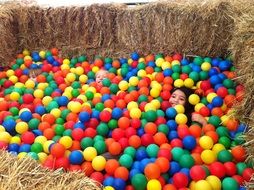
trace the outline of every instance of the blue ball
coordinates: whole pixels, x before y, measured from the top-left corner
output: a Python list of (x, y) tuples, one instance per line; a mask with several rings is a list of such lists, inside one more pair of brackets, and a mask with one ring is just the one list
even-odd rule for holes
[(66, 106), (68, 104), (69, 100), (66, 96), (60, 96), (57, 100), (58, 105), (61, 106)]
[(73, 128), (76, 129), (76, 128), (80, 128), (84, 130), (85, 128), (84, 123), (83, 123), (79, 121), (75, 123)]
[(147, 64), (147, 66), (153, 67), (153, 69), (156, 65), (154, 61), (149, 61)]
[(14, 119), (6, 119), (8, 120), (4, 120), (4, 123), (3, 121), (2, 125), (5, 129), (7, 132), (11, 133), (15, 132), (15, 129), (16, 123)]
[(20, 146), (18, 151), (21, 152), (28, 152), (26, 153), (30, 152), (31, 148), (31, 145), (29, 144), (24, 144), (20, 145)]
[(93, 109), (92, 112), (91, 118), (94, 118), (99, 119), (100, 113), (101, 112), (95, 109)]
[(214, 107), (219, 107), (223, 105), (223, 99), (219, 96), (217, 96), (213, 98), (212, 102), (211, 102)]
[(184, 66), (189, 64), (189, 60), (185, 58), (184, 57), (181, 61), (181, 65), (183, 65)]
[(217, 69), (213, 68), (212, 68), (208, 71), (208, 75), (211, 76), (219, 74), (219, 71)]
[(228, 78), (224, 73), (219, 73), (218, 75), (221, 79), (223, 81)]
[(168, 126), (170, 130), (176, 130), (178, 125), (177, 124), (175, 120), (168, 120), (167, 122), (167, 126)]
[(210, 103), (206, 105), (207, 107), (210, 111), (214, 108), (213, 104)]
[(13, 143), (11, 144), (9, 144), (8, 149), (9, 152), (12, 152), (10, 151), (14, 152), (18, 152), (20, 147), (19, 144)]
[(178, 134), (177, 131), (173, 130), (174, 131), (170, 131), (168, 135), (168, 139), (171, 140), (178, 138)]
[(138, 61), (139, 57), (139, 54), (137, 52), (133, 52), (131, 55), (131, 59), (135, 61)]
[(201, 71), (201, 67), (199, 65), (193, 64), (192, 66), (192, 70), (199, 73)]
[(119, 178), (115, 178), (114, 182), (113, 183), (112, 188), (113, 186), (115, 190), (121, 190), (125, 189), (126, 185), (126, 183), (123, 179)]
[(144, 148), (139, 148), (136, 152), (135, 157), (137, 161), (140, 161), (148, 157), (147, 153), (145, 148), (143, 147)]
[(114, 178), (110, 176), (111, 177), (108, 177), (103, 181), (103, 185), (106, 186), (112, 186), (114, 182)]
[(123, 65), (123, 64), (128, 63), (128, 59), (124, 58), (120, 58), (120, 64)]
[(247, 127), (248, 128), (246, 124), (240, 123), (238, 127), (236, 132), (238, 133), (239, 132), (243, 132), (247, 131)]
[(43, 134), (43, 132), (41, 130), (37, 129), (33, 130), (32, 131), (35, 136), (42, 136)]
[(20, 115), (20, 119), (23, 121), (28, 122), (33, 118), (32, 113), (29, 111), (23, 111)]
[(51, 56), (47, 56), (46, 60), (51, 64), (53, 64), (54, 60), (55, 61), (54, 57), (50, 55)]
[(110, 94), (104, 94), (103, 96), (102, 94), (101, 101), (104, 102), (109, 99), (111, 98)]
[(76, 150), (75, 150), (70, 153), (69, 158), (70, 163), (75, 165), (76, 164), (82, 164), (82, 163), (84, 159), (83, 155), (80, 151)]
[(218, 67), (221, 60), (220, 58), (213, 58), (211, 63), (213, 67)]
[(151, 160), (147, 158), (143, 158), (145, 159), (141, 160), (140, 165), (140, 170), (143, 174), (144, 172), (144, 170), (146, 166), (150, 163), (151, 163)]
[(114, 107), (111, 114), (113, 119), (120, 119), (118, 118), (122, 117), (123, 113), (123, 110), (117, 107), (115, 109)]
[(170, 76), (173, 74), (173, 70), (168, 68), (169, 69), (165, 69), (163, 72), (163, 74), (165, 77)]
[(60, 66), (60, 63), (59, 62), (55, 60), (52, 64), (54, 66)]
[(145, 134), (144, 128), (139, 128), (137, 131), (138, 136), (143, 136), (141, 135)]
[(46, 113), (46, 108), (43, 106), (40, 105), (35, 108), (35, 112), (40, 115), (42, 115)]
[(226, 71), (231, 69), (229, 68), (233, 65), (232, 64), (231, 62), (227, 60), (224, 60), (219, 63), (219, 69), (222, 71)]
[(222, 82), (221, 78), (217, 75), (214, 75), (210, 77), (210, 83), (214, 86), (218, 84), (222, 83)]
[(140, 171), (139, 170), (134, 168), (135, 169), (131, 169), (129, 173), (129, 178), (131, 178), (135, 175), (140, 173)]
[(90, 113), (83, 111), (84, 112), (80, 112), (79, 116), (79, 120), (83, 123), (87, 122), (88, 120), (89, 122), (90, 117)]
[(171, 119), (175, 118), (176, 114), (177, 116), (177, 110), (176, 112), (175, 108), (171, 107), (167, 109), (166, 112), (166, 116)]
[(184, 148), (186, 148), (188, 150), (193, 150), (196, 146), (196, 140), (193, 136), (187, 135), (189, 136), (185, 136), (183, 139), (183, 144)]
[(106, 63), (105, 65), (104, 63), (104, 67), (107, 71), (108, 70), (113, 67), (112, 66), (110, 63)]
[(176, 173), (180, 171), (181, 167), (178, 162), (174, 161), (170, 162), (170, 167), (169, 174), (172, 176)]
[(186, 168), (182, 168), (180, 171), (180, 172), (185, 174), (189, 179), (190, 180), (191, 179), (190, 176), (190, 169)]

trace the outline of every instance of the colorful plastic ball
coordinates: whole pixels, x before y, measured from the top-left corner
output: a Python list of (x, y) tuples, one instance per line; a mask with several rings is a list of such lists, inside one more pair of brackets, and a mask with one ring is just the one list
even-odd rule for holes
[(119, 161), (120, 165), (125, 166), (123, 167), (130, 168), (131, 167), (133, 162), (133, 158), (129, 155), (127, 154), (123, 154), (119, 159)]
[(173, 160), (178, 161), (179, 161), (183, 154), (184, 154), (184, 150), (182, 148), (178, 147), (174, 147), (171, 151)]
[(213, 139), (209, 136), (202, 136), (199, 140), (199, 145), (204, 149), (209, 150), (207, 149), (212, 149), (212, 148), (214, 144)]
[(97, 171), (101, 171), (104, 170), (106, 163), (106, 159), (102, 156), (96, 156), (92, 161), (92, 165), (93, 169)]
[(175, 108), (170, 107), (170, 109), (169, 107), (166, 111), (166, 116), (170, 119), (171, 117), (171, 119), (175, 118), (175, 117), (177, 114), (178, 113)]
[(212, 190), (220, 190), (221, 188), (221, 182), (219, 178), (213, 175), (211, 175), (207, 177), (206, 180), (211, 186), (212, 188)]
[(175, 105), (174, 108), (175, 109), (177, 113), (184, 113), (185, 111), (185, 110), (184, 106), (179, 104), (180, 105)]
[(206, 177), (206, 172), (203, 167), (199, 165), (194, 165), (196, 166), (191, 167), (190, 172), (190, 177), (195, 181), (204, 180)]
[(223, 163), (227, 162), (232, 161), (232, 157), (233, 158), (231, 153), (227, 150), (220, 150), (222, 151), (218, 152), (217, 157), (217, 159)]
[(75, 150), (71, 152), (69, 156), (69, 160), (71, 164), (78, 165), (82, 164), (84, 160), (84, 158), (82, 152), (77, 150)]
[(177, 124), (186, 124), (188, 120), (187, 116), (184, 114), (180, 113), (176, 115), (175, 120)]
[(141, 116), (141, 110), (138, 108), (134, 108), (130, 110), (130, 117), (133, 119), (139, 119)]
[(192, 88), (194, 85), (194, 81), (192, 80), (194, 79), (188, 78), (184, 80), (184, 86), (188, 88)]
[(213, 163), (216, 159), (215, 153), (211, 150), (204, 150), (203, 152), (202, 150), (201, 157), (202, 161), (207, 164), (209, 164)]
[(219, 96), (217, 96), (213, 98), (211, 103), (213, 103), (211, 104), (215, 107), (219, 107), (223, 105), (223, 99)]
[(184, 87), (184, 81), (181, 79), (176, 79), (174, 82), (174, 86), (178, 88), (182, 87), (183, 85)]
[(134, 175), (131, 179), (131, 183), (135, 189), (144, 190), (146, 189), (147, 185), (147, 179), (144, 175), (139, 173), (139, 174)]
[(173, 175), (173, 183), (175, 186), (175, 187), (179, 189), (180, 188), (188, 187), (187, 186), (189, 182), (188, 177), (189, 176), (187, 176), (183, 173), (179, 172)]
[(223, 164), (223, 163), (217, 161), (213, 163), (210, 165), (210, 171), (211, 175), (214, 175), (218, 177), (219, 178), (223, 178), (226, 174), (226, 169), (224, 165)]
[(193, 150), (196, 146), (196, 139), (192, 136), (187, 136), (183, 138), (183, 144), (184, 148), (186, 148), (188, 150)]
[(222, 182), (222, 189), (225, 190), (238, 190), (239, 186), (239, 185), (235, 179), (230, 177), (227, 177), (223, 179)]
[(63, 145), (66, 149), (69, 149), (72, 145), (73, 141), (71, 137), (67, 136), (64, 136), (59, 139), (59, 143)]
[(195, 185), (195, 190), (205, 190), (203, 189), (209, 190), (213, 190), (211, 185), (210, 184), (210, 183), (205, 180), (200, 180), (196, 182)]
[(156, 190), (154, 189), (158, 190), (161, 190), (162, 188), (160, 181), (156, 179), (152, 179), (148, 181), (147, 186), (147, 190)]
[(196, 94), (191, 94), (188, 99), (189, 103), (193, 105), (195, 105), (199, 103), (200, 101), (200, 97)]
[(32, 118), (33, 117), (31, 112), (29, 111), (24, 111), (19, 115), (21, 116), (19, 116), (22, 121), (27, 122), (31, 120)]
[(59, 143), (54, 143), (56, 144), (52, 144), (51, 148), (50, 146), (50, 151), (51, 155), (52, 155), (57, 158), (63, 157), (65, 153), (66, 149), (65, 146)]
[(120, 178), (115, 178), (115, 180), (113, 182), (113, 186), (116, 190), (119, 189), (125, 189), (126, 184), (124, 180)]
[(12, 92), (10, 95), (10, 99), (13, 101), (17, 101), (20, 97), (20, 94), (17, 92)]

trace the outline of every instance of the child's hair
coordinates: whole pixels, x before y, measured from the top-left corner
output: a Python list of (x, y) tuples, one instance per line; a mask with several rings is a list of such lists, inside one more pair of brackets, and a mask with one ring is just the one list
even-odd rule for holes
[(178, 88), (173, 88), (171, 91), (171, 95), (177, 90), (179, 90), (183, 92), (185, 94), (186, 98), (184, 106), (185, 108), (185, 115), (186, 115), (188, 119), (188, 123), (186, 124), (190, 125), (191, 123), (191, 116), (194, 111), (194, 106), (191, 104), (190, 103), (188, 99), (190, 95), (194, 93), (195, 92), (191, 89), (186, 87), (180, 87)]
[(29, 77), (34, 78), (35, 78), (42, 73), (42, 70), (37, 68), (38, 69), (31, 69), (29, 72)]

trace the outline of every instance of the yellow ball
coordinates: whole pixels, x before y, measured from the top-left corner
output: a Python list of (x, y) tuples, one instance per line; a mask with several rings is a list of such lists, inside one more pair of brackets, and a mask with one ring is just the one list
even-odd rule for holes
[(67, 64), (62, 64), (61, 66), (61, 70), (69, 70), (70, 68), (71, 67)]
[(30, 51), (26, 49), (24, 49), (22, 53), (23, 53), (24, 56), (30, 55)]
[(50, 111), (50, 112), (53, 116), (54, 114), (54, 116), (56, 119), (60, 117), (61, 115), (61, 110), (57, 108), (55, 108)]
[(106, 186), (102, 189), (105, 190), (116, 190), (111, 186)]
[(9, 80), (13, 82), (14, 84), (18, 82), (18, 77), (16, 76), (12, 76), (8, 78), (10, 79)]
[(204, 150), (203, 152), (202, 150), (201, 157), (202, 161), (206, 164), (210, 164), (214, 162), (215, 160), (216, 162), (216, 157), (214, 152), (211, 150)]
[(9, 143), (12, 137), (9, 133), (4, 131), (5, 132), (0, 132), (0, 141), (2, 141), (6, 143)]
[(128, 89), (128, 82), (123, 80), (123, 81), (120, 82), (119, 85), (118, 85), (120, 90), (125, 91)]
[(80, 74), (79, 81), (82, 83), (86, 83), (88, 79), (87, 75), (82, 74), (81, 76)]
[(177, 104), (179, 105), (175, 105), (174, 107), (178, 114), (179, 113), (184, 113), (185, 111), (185, 109), (183, 105)]
[(191, 94), (188, 99), (189, 103), (193, 105), (195, 105), (199, 103), (200, 101), (200, 97), (196, 94)]
[(145, 77), (147, 75), (145, 70), (141, 69), (143, 70), (139, 70), (137, 74), (139, 77)]
[(159, 181), (155, 179), (152, 179), (148, 181), (147, 186), (147, 190), (161, 190), (162, 188), (162, 187)]
[(10, 77), (14, 75), (15, 74), (13, 70), (10, 69), (6, 71), (7, 78), (8, 77)]
[(180, 61), (177, 60), (173, 60), (171, 64), (172, 66), (176, 65), (180, 65)]
[(91, 93), (96, 93), (96, 88), (94, 87), (89, 87), (88, 86), (87, 91), (93, 92)]
[(20, 82), (16, 82), (18, 83), (15, 83), (14, 87), (19, 88), (23, 88), (24, 86), (24, 84)]
[(43, 60), (45, 58), (46, 52), (44, 51), (40, 51), (39, 54), (39, 55)]
[(139, 81), (137, 77), (133, 76), (129, 79), (129, 84), (132, 86), (137, 86)]
[(178, 113), (175, 118), (176, 123), (179, 124), (186, 124), (188, 120), (187, 116), (186, 115), (182, 113)]
[(212, 148), (214, 143), (212, 138), (209, 136), (202, 136), (199, 140), (199, 144), (202, 148), (207, 150)]
[(67, 106), (69, 110), (70, 109), (73, 113), (79, 113), (81, 111), (82, 107), (81, 103), (79, 102), (69, 102)]
[(201, 64), (201, 69), (204, 71), (209, 71), (211, 68), (211, 64), (209, 62), (205, 62)]
[(78, 66), (75, 71), (76, 74), (78, 75), (82, 75), (84, 73), (84, 69), (82, 67)]
[(50, 145), (54, 144), (55, 142), (53, 140), (49, 140), (44, 143), (43, 144), (43, 149), (45, 153), (49, 153), (49, 149)]
[(63, 145), (63, 147), (64, 145), (66, 149), (69, 149), (72, 145), (73, 142), (71, 137), (67, 136), (64, 136), (59, 139), (59, 143)]
[(92, 161), (97, 155), (97, 150), (93, 147), (87, 147), (83, 152), (84, 159), (87, 161)]
[(128, 103), (127, 108), (129, 111), (134, 108), (138, 108), (138, 103), (134, 101), (132, 101)]
[(34, 141), (34, 142), (39, 143), (43, 145), (47, 140), (48, 139), (44, 136), (37, 136)]
[(221, 122), (223, 126), (226, 126), (227, 122), (229, 121), (230, 117), (226, 115), (224, 115), (220, 118), (221, 120)]
[(29, 79), (25, 82), (26, 89), (27, 88), (32, 88), (32, 90), (35, 86), (35, 82), (33, 80)]
[(211, 175), (207, 177), (206, 180), (210, 185), (212, 188), (212, 190), (221, 190), (221, 181), (217, 176)]
[(87, 100), (86, 96), (84, 95), (80, 95), (76, 98), (83, 100), (81, 101), (86, 102)]
[(156, 109), (159, 109), (161, 105), (160, 101), (156, 99), (153, 99), (150, 103), (155, 106)]
[(1, 125), (0, 126), (0, 132), (5, 132), (6, 131), (4, 127)]
[(226, 149), (223, 144), (218, 143), (214, 145), (212, 149), (212, 150), (215, 154), (216, 155), (221, 151)]
[(161, 67), (162, 65), (165, 61), (163, 58), (158, 58), (158, 60), (157, 58), (155, 62), (156, 66)]
[(70, 60), (68, 59), (64, 59), (63, 62), (63, 64), (65, 64), (69, 65), (70, 64)]
[(195, 186), (195, 190), (213, 190), (211, 185), (205, 180), (200, 180), (196, 182)]
[(27, 156), (27, 152), (21, 152), (17, 155), (19, 159), (25, 158)]
[(192, 80), (194, 79), (188, 78), (184, 80), (184, 86), (188, 88), (192, 88), (194, 85), (194, 81)]
[(150, 94), (153, 98), (157, 98), (160, 94), (160, 90), (157, 88), (153, 88), (150, 90)]
[(101, 69), (97, 66), (94, 66), (92, 69), (93, 72), (96, 73)]
[(24, 57), (24, 61), (31, 60), (32, 60), (32, 57), (28, 55)]
[(195, 105), (194, 110), (197, 112), (199, 112), (200, 109), (205, 106), (203, 103), (199, 103)]
[(15, 129), (17, 133), (22, 134), (27, 131), (28, 131), (29, 128), (27, 123), (22, 121), (20, 123), (19, 121), (16, 125)]
[(44, 106), (46, 106), (51, 102), (53, 98), (50, 96), (45, 96), (44, 98), (43, 96), (42, 102)]
[(20, 137), (16, 136), (12, 137), (11, 136), (10, 144), (16, 143), (14, 144), (20, 144), (21, 142), (21, 141)]
[(92, 165), (93, 169), (97, 171), (101, 171), (104, 170), (106, 163), (106, 159), (102, 156), (96, 156), (92, 161)]
[(181, 79), (176, 79), (174, 82), (174, 86), (178, 88), (182, 87), (183, 85), (184, 87), (184, 81)]
[(150, 110), (156, 111), (156, 107), (152, 104), (151, 103), (147, 103), (145, 106), (144, 111), (145, 109), (145, 113), (146, 112)]
[(66, 77), (67, 81), (70, 82), (74, 82), (76, 78), (75, 74), (73, 73), (68, 73)]
[(217, 94), (213, 92), (212, 92), (208, 94), (207, 96), (207, 100), (210, 104), (212, 102), (213, 98), (217, 96)]
[(132, 119), (136, 118), (134, 119), (139, 119), (141, 117), (141, 113), (142, 113), (140, 109), (138, 108), (132, 108), (130, 111), (130, 116)]
[(161, 68), (162, 66), (162, 70), (164, 70), (170, 68), (171, 68), (171, 63), (167, 61), (166, 61), (162, 64)]
[(71, 92), (65, 92), (61, 95), (66, 96), (69, 100), (73, 97), (72, 96)]
[(34, 97), (42, 99), (40, 98), (43, 98), (44, 94), (44, 92), (42, 90), (38, 89), (36, 89), (33, 94), (34, 96)]
[(128, 64), (130, 65), (133, 61), (131, 58), (129, 59), (128, 60)]
[(40, 83), (37, 85), (37, 89), (44, 90), (48, 85), (48, 83)]
[(75, 74), (76, 70), (75, 68), (71, 68), (70, 71), (71, 73)]
[(10, 99), (13, 101), (15, 101), (19, 100), (20, 96), (21, 95), (17, 92), (11, 92), (10, 97)]
[(43, 164), (47, 158), (49, 156), (47, 154), (43, 152), (38, 152), (40, 153), (37, 153), (39, 160), (40, 163)]

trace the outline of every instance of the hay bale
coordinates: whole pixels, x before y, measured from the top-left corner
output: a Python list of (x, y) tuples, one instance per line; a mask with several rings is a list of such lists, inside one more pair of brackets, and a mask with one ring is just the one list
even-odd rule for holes
[(224, 56), (228, 54), (228, 43), (231, 39), (234, 25), (228, 11), (229, 4), (227, 2), (219, 1), (202, 1), (202, 3), (192, 0), (182, 0), (178, 1), (174, 1), (149, 4), (131, 9), (123, 9), (116, 17), (117, 39), (120, 47), (127, 47), (131, 51), (137, 50), (144, 54), (155, 52), (162, 52), (166, 53), (179, 52), (186, 54), (194, 54), (202, 56)]
[(34, 160), (29, 157), (21, 158), (23, 159), (18, 159), (17, 156), (12, 155), (0, 149), (0, 189), (5, 190), (9, 189), (16, 190), (24, 189), (29, 190), (39, 190), (48, 189), (57, 190), (82, 189), (97, 190), (101, 189), (101, 186), (92, 180), (86, 177), (84, 173), (80, 172), (64, 172), (60, 168), (59, 170), (51, 171), (45, 168), (43, 168)]

